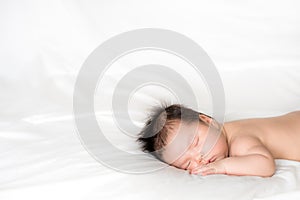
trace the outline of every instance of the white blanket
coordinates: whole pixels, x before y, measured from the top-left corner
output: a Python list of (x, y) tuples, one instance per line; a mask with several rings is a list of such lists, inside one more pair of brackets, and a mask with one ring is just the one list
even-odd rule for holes
[(276, 174), (270, 178), (265, 178), (245, 176), (239, 177), (235, 176), (217, 175), (205, 176), (188, 174), (187, 172), (170, 167), (155, 172), (137, 175), (121, 173), (105, 167), (94, 160), (81, 145), (74, 130), (72, 121), (68, 120), (34, 123), (23, 122), (2, 124), (1, 137), (1, 144), (0, 199), (18, 199), (98, 199), (151, 199), (155, 198), (164, 199), (179, 199), (183, 198), (196, 199), (200, 198), (209, 199), (240, 199), (269, 198), (273, 197), (287, 199), (298, 199), (300, 186), (300, 163), (286, 160), (276, 160), (277, 168)]

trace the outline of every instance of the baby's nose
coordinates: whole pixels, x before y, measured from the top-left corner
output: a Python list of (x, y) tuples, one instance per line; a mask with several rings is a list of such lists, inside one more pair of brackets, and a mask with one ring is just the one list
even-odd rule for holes
[(202, 157), (204, 157), (202, 153), (198, 153), (197, 157), (196, 158), (196, 162), (202, 165), (205, 164), (205, 165), (209, 163), (209, 161), (207, 161), (207, 160)]
[(196, 151), (195, 157), (194, 157), (196, 162), (198, 163), (202, 162), (203, 158), (203, 155), (201, 153), (197, 152)]
[(199, 167), (203, 165), (205, 165), (209, 162), (203, 159), (202, 160), (202, 156), (198, 156), (200, 157), (194, 159), (191, 164), (188, 170), (191, 170), (195, 168)]

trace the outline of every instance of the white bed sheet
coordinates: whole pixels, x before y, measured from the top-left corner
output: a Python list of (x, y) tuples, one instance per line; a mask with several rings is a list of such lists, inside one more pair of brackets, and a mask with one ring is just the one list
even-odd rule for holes
[(290, 197), (287, 199), (295, 199), (299, 198), (297, 191), (300, 189), (300, 163), (286, 160), (276, 160), (277, 168), (276, 174), (270, 178), (264, 178), (247, 176), (243, 177), (220, 175), (204, 176), (192, 175), (172, 167), (167, 168), (151, 173), (135, 175), (117, 172), (101, 165), (90, 156), (80, 144), (72, 120), (65, 119), (60, 121), (51, 121), (33, 124), (23, 121), (2, 125), (1, 138), (1, 144), (0, 199), (7, 199), (67, 199), (120, 199), (151, 199), (155, 198), (164, 199), (179, 199), (183, 198), (196, 199), (200, 198), (209, 199), (263, 199), (272, 195), (279, 198), (284, 197)]
[[(46, 1), (30, 0), (1, 2), (0, 11), (0, 54), (0, 176), (0, 199), (114, 199), (185, 199), (300, 199), (300, 163), (286, 160), (276, 160), (277, 168), (276, 174), (272, 178), (249, 177), (241, 177), (218, 175), (204, 177), (191, 175), (171, 167), (152, 173), (136, 175), (117, 172), (102, 165), (93, 159), (82, 146), (76, 131), (72, 113), (72, 95), (77, 74), (86, 57), (102, 42), (115, 35), (132, 29), (148, 27), (164, 28), (183, 33), (200, 44), (214, 61), (223, 81), (226, 97), (226, 120), (263, 116), (273, 116), (300, 109), (300, 24), (300, 2), (295, 0), (279, 1), (247, 1), (243, 2), (231, 1), (152, 1), (148, 3), (140, 1), (64, 1), (60, 0)], [(153, 59), (178, 69), (182, 63), (165, 55), (158, 55), (152, 54), (132, 56), (115, 64), (116, 69), (109, 72), (95, 98), (95, 107), (100, 110), (98, 114), (100, 121), (109, 134), (110, 139), (126, 149), (137, 149), (127, 138), (119, 140), (119, 132), (112, 120), (109, 103), (111, 92), (123, 72), (135, 65), (147, 64)], [(167, 98), (164, 91), (152, 90), (148, 88), (135, 96), (130, 104), (132, 118), (139, 126), (143, 121), (146, 108), (156, 102), (160, 98)], [(209, 113), (209, 99), (204, 97), (207, 91), (201, 85), (203, 81), (188, 75), (202, 102), (201, 109)]]

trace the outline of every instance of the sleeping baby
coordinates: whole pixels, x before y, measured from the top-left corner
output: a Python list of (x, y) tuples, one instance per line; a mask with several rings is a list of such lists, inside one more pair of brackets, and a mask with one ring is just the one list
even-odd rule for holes
[[(265, 177), (271, 177), (275, 172), (275, 164), (274, 159), (284, 159), (300, 161), (300, 111), (292, 112), (278, 117), (246, 119), (227, 122), (222, 125), (213, 118), (207, 115), (195, 111), (178, 104), (173, 104), (175, 105), (159, 107), (155, 109), (144, 127), (140, 133), (137, 141), (142, 144), (142, 150), (150, 153), (160, 160), (168, 164), (181, 169), (187, 170), (192, 174), (199, 174), (203, 175), (216, 174), (241, 175), (249, 175)], [(202, 151), (207, 140), (212, 135), (218, 135), (206, 153)]]

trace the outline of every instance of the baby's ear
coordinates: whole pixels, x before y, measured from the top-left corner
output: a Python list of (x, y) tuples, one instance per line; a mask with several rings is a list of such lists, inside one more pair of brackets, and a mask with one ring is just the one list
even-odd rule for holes
[(209, 126), (211, 125), (212, 126), (219, 130), (221, 129), (221, 126), (220, 125), (215, 119), (203, 114), (199, 114), (199, 119)]
[(210, 117), (205, 115), (206, 114), (199, 114), (199, 119), (208, 125), (208, 126), (211, 125), (216, 128), (219, 129), (220, 129), (220, 126), (218, 122), (214, 119)]
[(203, 114), (199, 114), (199, 119), (204, 122), (208, 125), (211, 123), (212, 123), (212, 118), (209, 117)]

